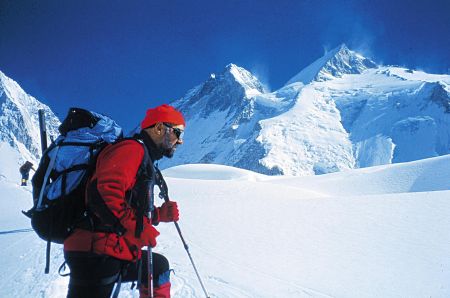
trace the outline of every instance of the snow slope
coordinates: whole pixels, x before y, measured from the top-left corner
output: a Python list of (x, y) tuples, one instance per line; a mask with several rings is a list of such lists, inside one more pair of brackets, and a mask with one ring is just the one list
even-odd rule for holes
[(327, 53), (322, 57), (304, 69), (288, 81), (286, 85), (289, 85), (296, 82), (301, 82), (305, 84), (311, 83), (313, 81), (325, 81), (340, 77), (345, 74), (360, 74), (367, 69), (372, 68), (376, 68), (377, 66), (374, 62), (353, 51), (349, 50), (345, 44), (343, 44)]
[[(181, 213), (180, 225), (211, 297), (443, 297), (450, 296), (450, 181), (450, 155), (429, 159), (310, 177), (271, 177), (235, 168), (216, 165), (186, 165), (164, 170), (172, 199), (179, 202)], [(62, 262), (61, 248), (53, 245), (50, 275), (44, 275), (45, 245), (30, 229), (29, 222), (19, 211), (31, 207), (30, 187), (20, 187), (15, 179), (6, 176), (0, 182), (0, 245), (0, 297), (65, 297), (68, 278), (57, 276), (57, 268)], [(168, 257), (175, 272), (172, 276), (172, 297), (204, 297), (173, 224), (162, 224), (157, 227), (161, 233), (156, 251), (163, 253)], [(137, 292), (132, 292), (125, 283), (119, 297), (138, 297)], [(15, 159), (14, 155), (4, 154), (0, 159)]]
[(182, 164), (203, 163), (223, 164), (271, 175), (305, 176), (336, 172), (350, 169), (417, 160), (443, 155), (450, 154), (450, 76), (431, 74), (399, 67), (377, 65), (369, 59), (341, 45), (318, 59), (288, 81), (285, 86), (272, 92), (264, 90), (256, 77), (246, 70), (235, 65), (228, 65), (221, 74), (211, 76), (206, 82), (189, 91), (183, 98), (172, 103), (185, 113), (187, 121), (185, 145), (178, 148), (176, 157), (161, 163), (162, 169)]
[(19, 151), (25, 160), (34, 161), (38, 160), (41, 154), (38, 113), (39, 110), (44, 109), (47, 126), (47, 134), (49, 138), (55, 139), (58, 134), (57, 127), (61, 124), (59, 120), (48, 106), (42, 103), (32, 96), (28, 94), (13, 80), (0, 71), (0, 140), (8, 143)]
[(449, 76), (428, 74), (414, 71), (414, 77), (409, 70), (395, 67), (380, 67), (375, 69), (368, 69), (360, 74), (346, 74), (332, 80), (322, 81), (315, 81), (305, 86), (293, 84), (286, 87), (297, 88), (298, 92), (295, 96), (295, 103), (288, 111), (271, 118), (260, 120), (261, 130), (257, 139), (266, 150), (265, 156), (260, 159), (260, 163), (268, 168), (279, 168), (284, 175), (312, 175), (400, 162), (419, 160), (424, 158), (448, 154), (450, 149), (450, 109)]

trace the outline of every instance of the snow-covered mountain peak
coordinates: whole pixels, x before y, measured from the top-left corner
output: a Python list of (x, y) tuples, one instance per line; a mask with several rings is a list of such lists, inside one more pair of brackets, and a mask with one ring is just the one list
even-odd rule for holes
[(264, 88), (260, 81), (250, 72), (247, 70), (234, 64), (230, 63), (225, 68), (223, 72), (223, 76), (227, 78), (233, 79), (241, 85), (245, 90), (247, 97), (251, 97), (260, 94), (264, 92)]
[(288, 81), (286, 85), (298, 82), (301, 82), (305, 84), (311, 83), (313, 81), (326, 81), (335, 78), (341, 77), (345, 74), (359, 74), (369, 68), (376, 68), (377, 66), (373, 61), (356, 52), (349, 49), (345, 44), (341, 44), (341, 45), (330, 51), (304, 69), (299, 73)]
[(415, 160), (441, 155), (449, 154), (450, 136), (449, 132), (450, 88), (450, 76), (431, 74), (393, 66), (377, 66), (367, 58), (341, 45), (311, 65), (311, 82), (296, 81), (270, 93), (263, 93), (250, 97), (245, 90), (257, 79), (244, 69), (232, 64), (228, 65), (222, 73), (212, 76), (203, 84), (193, 89), (181, 100), (173, 103), (184, 112), (187, 120), (187, 137), (174, 158), (162, 164), (163, 168), (186, 163), (212, 163), (229, 165), (272, 175), (313, 175), (364, 167)]
[(40, 140), (39, 129), (38, 110), (43, 109), (46, 115), (47, 129), (48, 136), (55, 136), (58, 134), (57, 129), (60, 123), (59, 119), (53, 113), (50, 108), (33, 97), (29, 95), (20, 87), (18, 83), (8, 77), (0, 70), (0, 141), (6, 142), (12, 147), (18, 150), (24, 159), (32, 160), (37, 159), (40, 155)]
[[(217, 74), (213, 73), (209, 77), (205, 82), (192, 89), (182, 98), (172, 103), (176, 106), (183, 112), (188, 114), (186, 118), (193, 117), (206, 117), (215, 112), (220, 112), (228, 110), (241, 110), (242, 106), (247, 105), (251, 98), (264, 93), (264, 88), (260, 81), (251, 73), (247, 70), (234, 64), (228, 64), (223, 71)], [(191, 111), (194, 114), (190, 115)]]

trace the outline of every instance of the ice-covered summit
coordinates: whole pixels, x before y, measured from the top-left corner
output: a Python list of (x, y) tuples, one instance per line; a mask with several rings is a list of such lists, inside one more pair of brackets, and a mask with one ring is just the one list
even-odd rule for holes
[(232, 106), (232, 111), (239, 113), (248, 105), (251, 98), (264, 92), (263, 86), (259, 80), (247, 70), (234, 64), (228, 64), (220, 74), (211, 74), (208, 80), (192, 89), (182, 98), (173, 103), (177, 106), (185, 113), (187, 113), (187, 119), (199, 115), (205, 117), (217, 111), (223, 111)]
[(181, 110), (190, 123), (187, 128), (189, 136), (185, 138), (183, 147), (190, 149), (177, 152), (178, 157), (161, 163), (166, 167), (180, 163), (180, 160), (189, 160), (206, 163), (233, 164), (238, 164), (243, 168), (250, 168), (249, 163), (255, 163), (262, 155), (253, 151), (260, 148), (253, 142), (247, 144), (246, 140), (254, 140), (259, 132), (258, 120), (274, 114), (270, 111), (278, 109), (264, 100), (264, 87), (255, 76), (243, 68), (229, 63), (221, 73), (212, 75), (203, 83), (192, 89), (182, 98), (172, 103)]
[(377, 66), (373, 61), (353, 51), (349, 50), (345, 44), (343, 44), (327, 53), (304, 69), (288, 81), (286, 85), (287, 85), (297, 82), (302, 82), (303, 84), (307, 84), (313, 81), (323, 81), (330, 80), (334, 78), (338, 78), (345, 74), (359, 74), (369, 68), (376, 68)]
[(39, 128), (38, 110), (43, 109), (46, 115), (47, 127), (47, 132), (49, 136), (56, 136), (57, 132), (56, 128), (59, 126), (60, 122), (48, 106), (42, 103), (32, 96), (27, 94), (16, 82), (8, 77), (0, 70), (0, 141), (5, 142), (20, 152), (21, 156), (25, 159), (30, 160), (35, 160), (40, 156), (41, 152)]
[(251, 73), (245, 69), (234, 64), (227, 65), (223, 74), (226, 77), (231, 75), (245, 90), (246, 96), (249, 97), (260, 94), (260, 93), (264, 92), (264, 88), (260, 81)]
[(450, 119), (449, 115), (450, 97), (450, 76), (429, 74), (398, 67), (376, 65), (371, 61), (342, 45), (306, 68), (287, 85), (270, 93), (264, 92), (261, 85), (251, 73), (234, 65), (229, 65), (223, 73), (212, 76), (204, 83), (195, 88), (174, 104), (185, 113), (187, 120), (185, 144), (180, 147), (172, 160), (162, 162), (163, 167), (189, 163), (213, 163), (234, 166), (266, 174), (299, 175), (314, 175), (365, 167), (416, 160), (450, 153)]

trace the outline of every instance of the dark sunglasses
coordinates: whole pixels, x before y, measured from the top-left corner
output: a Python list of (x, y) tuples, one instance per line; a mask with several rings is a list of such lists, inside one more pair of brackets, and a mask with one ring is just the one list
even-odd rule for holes
[(182, 140), (184, 135), (184, 130), (179, 129), (181, 128), (176, 128), (169, 124), (165, 123), (163, 123), (165, 127), (171, 128), (175, 135), (179, 140)]

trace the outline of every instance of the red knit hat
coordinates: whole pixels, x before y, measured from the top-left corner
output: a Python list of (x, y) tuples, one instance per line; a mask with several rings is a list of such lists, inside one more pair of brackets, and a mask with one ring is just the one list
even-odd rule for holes
[(146, 115), (141, 124), (141, 128), (144, 129), (149, 127), (159, 122), (163, 122), (170, 123), (176, 125), (185, 125), (185, 121), (183, 115), (177, 110), (173, 107), (166, 104), (147, 110)]

